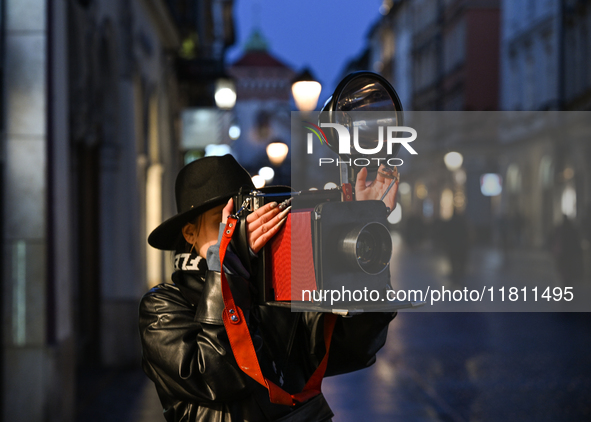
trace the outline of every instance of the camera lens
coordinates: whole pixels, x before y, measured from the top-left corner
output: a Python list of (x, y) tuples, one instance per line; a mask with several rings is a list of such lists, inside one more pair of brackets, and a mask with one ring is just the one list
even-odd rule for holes
[(367, 230), (362, 230), (357, 240), (356, 247), (356, 251), (357, 259), (362, 265), (366, 265), (372, 261), (373, 257), (376, 253), (377, 246), (377, 242), (372, 233)]
[(361, 226), (357, 226), (348, 232), (343, 238), (340, 245), (340, 249), (344, 254), (347, 262), (362, 270), (364, 272), (371, 275), (375, 275), (380, 273), (386, 269), (389, 263), (392, 251), (392, 244), (390, 234), (387, 228), (379, 223), (374, 222)]

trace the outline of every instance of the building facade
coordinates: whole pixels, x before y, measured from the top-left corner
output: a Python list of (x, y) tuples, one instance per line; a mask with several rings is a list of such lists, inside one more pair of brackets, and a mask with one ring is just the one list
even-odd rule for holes
[[(500, 6), (498, 1), (426, 0), (406, 1), (384, 1), (381, 11), (383, 15), (370, 32), (368, 43), (369, 53), (369, 67), (385, 76), (398, 92), (407, 117), (405, 124), (412, 125), (413, 114), (417, 119), (421, 112), (432, 112), (435, 117), (439, 112), (497, 110), (499, 106), (499, 53)], [(445, 196), (452, 195), (455, 208), (465, 214), (475, 228), (476, 236), (487, 241), (493, 218), (490, 199), (481, 195), (479, 185), (480, 174), (496, 171), (495, 149), (484, 141), (449, 137), (442, 133), (435, 136), (422, 138), (420, 157), (404, 157), (403, 176), (409, 187), (401, 197), (404, 215), (421, 215), (428, 220), (449, 219), (451, 214), (442, 210), (441, 203)], [(464, 156), (463, 168), (451, 173), (444, 164), (443, 156), (450, 151), (460, 151)], [(453, 114), (446, 115), (453, 120)]]
[[(513, 119), (522, 122), (520, 136), (510, 136), (497, 129), (488, 137), (419, 136), (419, 159), (409, 157), (401, 171), (408, 187), (402, 189), (403, 218), (416, 213), (428, 220), (450, 218), (444, 203), (452, 203), (456, 211), (464, 212), (472, 227), (476, 238), (485, 241), (499, 241), (499, 223), (509, 221), (519, 234), (513, 237), (515, 247), (549, 247), (554, 233), (565, 215), (581, 228), (582, 245), (589, 253), (590, 175), (586, 163), (591, 157), (581, 124), (560, 132), (564, 122), (583, 121), (584, 114), (565, 114), (556, 122), (556, 115), (535, 114), (529, 117), (528, 111), (589, 111), (591, 67), (588, 51), (591, 45), (590, 30), (590, 6), (587, 1), (569, 0), (529, 1), (385, 0), (380, 10), (383, 16), (373, 27), (368, 38), (365, 68), (383, 73), (398, 91), (412, 127), (413, 112), (426, 110), (467, 112), (504, 110), (514, 112)], [(502, 181), (502, 193), (492, 197), (482, 196), (479, 179), (486, 173), (498, 174)], [(444, 154), (452, 151), (462, 153), (464, 161), (460, 170), (448, 171), (443, 162)], [(435, 113), (431, 117), (452, 120), (471, 115)], [(501, 115), (490, 114), (493, 120)]]
[[(0, 56), (2, 91), (1, 160), (2, 276), (1, 419), (15, 421), (72, 421), (87, 394), (92, 394), (87, 374), (101, 374), (104, 368), (138, 366), (141, 352), (137, 327), (137, 309), (140, 298), (149, 288), (170, 278), (171, 256), (146, 245), (147, 234), (159, 223), (176, 212), (173, 187), (176, 174), (184, 161), (179, 147), (181, 110), (198, 101), (213, 101), (212, 83), (190, 85), (190, 79), (201, 82), (206, 71), (201, 66), (187, 74), (180, 64), (195, 58), (223, 70), (224, 46), (233, 41), (232, 1), (58, 0), (4, 0), (2, 6), (0, 31), (3, 41)], [(190, 41), (198, 38), (201, 44), (191, 47)]]
[(291, 150), (291, 106), (290, 101), (291, 85), (295, 74), (293, 70), (270, 53), (267, 42), (259, 30), (255, 29), (245, 44), (243, 55), (229, 67), (228, 71), (234, 79), (236, 84), (237, 101), (233, 113), (235, 122), (240, 128), (240, 137), (233, 142), (232, 149), (238, 160), (251, 174), (256, 175), (261, 167), (272, 166), (276, 175), (272, 184), (289, 184), (290, 174), (290, 155), (286, 157), (283, 165), (273, 166), (266, 153), (267, 146), (271, 143), (283, 143)]
[[(583, 1), (551, 0), (540, 2), (520, 0), (503, 2), (501, 41), (501, 94), (503, 110), (560, 110), (561, 121), (577, 120), (577, 115), (569, 111), (590, 110), (591, 76), (591, 64), (586, 53), (591, 45), (590, 5)], [(567, 130), (559, 134), (553, 132), (556, 122), (545, 121), (546, 131), (532, 131), (504, 146), (500, 170), (506, 182), (507, 194), (503, 196), (502, 213), (509, 215), (521, 215), (525, 221), (523, 243), (537, 247), (549, 246), (556, 228), (566, 216), (581, 228), (585, 228), (589, 213), (591, 178), (586, 162), (591, 156), (587, 144), (576, 130)], [(585, 240), (588, 254), (591, 233), (583, 229), (580, 236)]]

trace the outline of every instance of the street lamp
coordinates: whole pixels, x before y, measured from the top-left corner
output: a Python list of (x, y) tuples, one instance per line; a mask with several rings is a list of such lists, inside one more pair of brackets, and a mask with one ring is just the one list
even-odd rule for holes
[(338, 187), (336, 183), (332, 182), (329, 182), (324, 185), (324, 190), (337, 189)]
[(286, 157), (288, 153), (289, 148), (285, 143), (281, 142), (273, 142), (268, 145), (266, 149), (267, 154), (269, 159), (274, 166), (278, 167), (282, 164)]
[(241, 131), (240, 127), (236, 124), (235, 123), (231, 125), (229, 129), (228, 134), (231, 140), (236, 140), (240, 137)]
[(236, 102), (236, 91), (234, 82), (230, 78), (222, 77), (216, 80), (215, 89), (215, 96), (214, 96), (217, 107), (221, 109), (229, 110), (233, 108)]
[(270, 183), (273, 179), (275, 174), (274, 170), (270, 167), (266, 166), (260, 169), (258, 174), (263, 177), (266, 183)]
[(446, 154), (445, 153), (444, 160), (445, 164), (448, 170), (452, 171), (457, 170), (462, 166), (463, 161), (463, 157), (460, 153), (456, 152), (450, 152)]
[(315, 110), (322, 88), (321, 84), (316, 80), (308, 69), (304, 69), (294, 80), (292, 84), (292, 92), (297, 108), (302, 112), (309, 112)]
[(481, 193), (485, 196), (496, 196), (502, 193), (502, 179), (500, 175), (492, 173), (482, 174), (480, 181), (481, 189)]
[(255, 186), (256, 189), (259, 189), (265, 186), (266, 183), (264, 177), (260, 175), (257, 174), (257, 175), (251, 177), (254, 186)]

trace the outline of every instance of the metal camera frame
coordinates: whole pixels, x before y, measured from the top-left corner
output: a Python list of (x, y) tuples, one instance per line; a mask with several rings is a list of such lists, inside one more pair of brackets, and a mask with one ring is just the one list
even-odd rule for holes
[[(337, 203), (344, 203), (343, 207), (353, 213), (360, 213), (360, 204), (353, 200), (351, 177), (355, 178), (354, 171), (349, 169), (346, 164), (340, 164), (341, 188), (327, 191), (314, 191), (297, 193), (285, 186), (264, 188), (259, 191), (241, 192), (235, 199), (235, 207), (250, 200), (253, 205), (255, 200), (260, 207), (268, 200), (281, 200), (287, 197), (296, 195), (301, 204), (305, 204), (304, 209), (313, 209), (311, 227), (317, 238), (313, 246), (314, 269), (316, 274), (317, 289), (330, 287), (330, 282), (324, 276), (327, 270), (340, 272), (339, 276), (355, 281), (355, 274), (345, 274), (333, 257), (327, 259), (325, 255), (329, 253), (327, 246), (321, 243), (328, 229), (322, 225), (321, 216), (323, 212), (335, 222), (344, 222), (342, 212), (331, 211)], [(260, 254), (255, 267), (248, 266), (247, 270), (254, 272), (260, 283), (258, 287), (258, 301), (267, 305), (285, 307), (289, 307), (294, 311), (309, 311), (330, 312), (341, 315), (352, 315), (369, 311), (374, 312), (391, 312), (404, 308), (412, 308), (423, 305), (423, 302), (403, 302), (376, 304), (368, 307), (366, 303), (357, 307), (348, 305), (344, 308), (329, 308), (324, 303), (276, 300), (269, 282), (267, 245)], [(338, 111), (355, 111), (353, 110), (338, 110), (337, 107), (342, 95), (350, 84), (365, 78), (370, 83), (378, 83), (391, 99), (396, 115), (396, 124), (400, 126), (403, 122), (403, 111), (399, 97), (388, 81), (382, 76), (372, 72), (363, 71), (350, 74), (339, 83), (333, 94), (325, 103), (320, 113), (327, 113), (329, 123), (336, 123), (334, 113)], [(374, 215), (373, 219), (377, 224), (385, 227), (385, 206), (382, 201), (374, 200), (375, 204), (367, 204), (367, 213)], [(375, 274), (365, 273), (369, 275), (374, 275), (389, 286), (389, 264), (385, 268)], [(236, 241), (233, 246), (241, 256), (249, 256), (246, 244), (243, 240), (241, 246)], [(245, 233), (245, 224), (239, 224), (242, 228)], [(328, 146), (334, 150), (333, 146)]]
[[(397, 126), (404, 126), (404, 114), (402, 104), (397, 93), (387, 79), (376, 73), (368, 71), (358, 71), (350, 74), (341, 80), (335, 89), (334, 93), (330, 96), (323, 106), (320, 112), (319, 118), (325, 114), (328, 118), (327, 123), (336, 123), (335, 113), (339, 111), (352, 111), (350, 110), (338, 110), (337, 106), (346, 88), (352, 83), (364, 78), (372, 79), (380, 84), (390, 97), (394, 106), (394, 111), (396, 114)], [(340, 164), (340, 171), (341, 186), (347, 183), (354, 183), (356, 175), (346, 164)], [(334, 150), (329, 143), (329, 147)]]

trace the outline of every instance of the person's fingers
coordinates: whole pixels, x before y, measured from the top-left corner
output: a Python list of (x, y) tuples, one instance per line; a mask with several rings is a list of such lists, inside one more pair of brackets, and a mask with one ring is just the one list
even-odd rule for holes
[(386, 178), (382, 173), (387, 167), (383, 164), (381, 164), (377, 172), (375, 181), (382, 183), (387, 183), (389, 184), (390, 179)]
[[(256, 253), (278, 232), (287, 219), (287, 215), (282, 218), (274, 225), (259, 236), (253, 236), (249, 243), (252, 250)], [(290, 210), (286, 209), (283, 214)]]
[(367, 170), (364, 166), (359, 172), (356, 179), (355, 187), (355, 191), (356, 195), (358, 195), (366, 189)]
[(230, 198), (228, 202), (222, 211), (222, 223), (225, 224), (226, 224), (228, 216), (232, 214), (233, 212), (233, 198)]
[(249, 231), (253, 231), (257, 229), (262, 225), (271, 220), (279, 211), (278, 207), (276, 202), (272, 202), (265, 205), (247, 216), (246, 220), (249, 226)]
[(281, 225), (283, 220), (287, 218), (287, 214), (291, 211), (291, 206), (290, 206), (263, 224), (261, 224), (258, 228), (253, 230), (251, 225), (249, 225), (248, 236), (249, 244), (256, 253), (255, 246), (259, 248), (263, 246), (277, 231), (276, 227)]
[(250, 223), (262, 216), (271, 210), (276, 208), (278, 203), (274, 202), (270, 203), (266, 204), (262, 207), (259, 208), (247, 216), (247, 222)]
[(392, 180), (398, 178), (398, 171), (397, 167), (391, 168), (383, 164), (381, 164), (376, 176), (376, 181), (389, 185)]
[[(251, 235), (258, 238), (266, 233), (272, 229), (276, 225), (280, 222), (281, 219), (285, 218), (290, 211), (292, 206), (290, 206), (274, 216), (267, 221), (262, 224), (261, 223), (257, 229), (250, 229), (249, 231)], [(258, 222), (264, 218), (262, 217), (257, 220)], [(266, 214), (269, 215), (269, 213)]]

